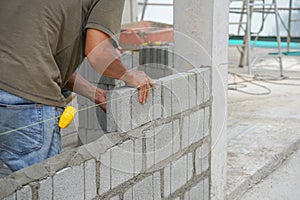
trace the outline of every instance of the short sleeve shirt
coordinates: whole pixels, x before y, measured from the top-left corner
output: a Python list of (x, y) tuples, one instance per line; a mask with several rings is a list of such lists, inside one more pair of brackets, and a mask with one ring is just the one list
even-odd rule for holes
[(2, 0), (0, 4), (0, 66), (1, 70), (0, 77), (0, 89), (4, 90), (35, 102), (55, 106), (64, 106), (66, 101), (61, 91), (71, 76), (84, 59), (85, 33), (87, 28), (93, 28), (104, 32), (110, 36), (117, 44), (118, 40), (117, 34), (120, 30), (122, 16), (124, 4), (124, 0), (57, 0), (53, 1), (45, 0)]

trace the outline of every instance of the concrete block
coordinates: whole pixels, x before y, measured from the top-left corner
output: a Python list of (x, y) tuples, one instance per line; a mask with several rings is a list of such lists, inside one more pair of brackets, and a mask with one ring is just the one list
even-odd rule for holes
[(172, 155), (173, 147), (172, 143), (173, 137), (172, 130), (173, 132), (172, 122), (165, 124), (155, 128), (155, 163), (157, 163), (167, 158)]
[(180, 200), (180, 197), (178, 197), (174, 200)]
[(101, 76), (99, 76), (101, 75), (97, 73), (89, 63), (90, 62), (86, 62), (86, 66), (85, 66), (87, 69), (86, 68), (87, 72), (87, 77), (86, 79), (90, 82), (94, 84), (97, 84), (99, 81)]
[(166, 67), (162, 68), (163, 67), (157, 67), (156, 64), (152, 64), (148, 65), (149, 64), (145, 65), (146, 69), (146, 71), (147, 75), (148, 75), (153, 79), (158, 79), (166, 76), (166, 72), (170, 70), (166, 69)]
[(53, 199), (52, 195), (53, 191), (52, 193), (52, 188), (53, 182), (52, 177), (50, 177), (48, 178), (44, 180), (43, 180), (39, 183), (40, 185), (38, 192), (39, 198), (45, 200), (51, 200)]
[(181, 132), (182, 142), (182, 149), (187, 148), (189, 145), (189, 128), (190, 128), (189, 124), (190, 118), (189, 120), (189, 115), (185, 115), (187, 116), (183, 116), (182, 121), (182, 128)]
[(100, 187), (98, 193), (101, 195), (110, 190), (111, 188), (111, 152), (109, 149), (108, 151), (101, 155), (100, 158)]
[(96, 108), (96, 117), (97, 115), (96, 119), (96, 121), (97, 119), (96, 124), (98, 127), (96, 130), (106, 131), (107, 129), (107, 118), (106, 114), (101, 108), (97, 107)]
[(163, 46), (162, 45), (161, 50), (160, 54), (159, 54), (161, 58), (160, 59), (160, 64), (164, 65), (165, 66), (169, 66), (169, 62), (168, 58), (169, 60), (168, 48), (167, 46)]
[(171, 193), (173, 193), (178, 189), (185, 185), (187, 181), (187, 156), (185, 155), (176, 161), (172, 162), (171, 169)]
[(71, 168), (66, 168), (57, 173), (53, 178), (53, 196), (55, 200), (58, 199), (68, 199), (79, 200), (84, 199), (84, 172), (83, 165), (79, 165), (81, 166), (75, 166)]
[[(131, 130), (131, 97), (134, 90), (136, 90), (136, 89), (124, 87), (125, 88), (119, 88), (109, 92), (108, 93), (107, 98), (108, 96), (107, 109), (107, 126), (108, 132), (115, 131), (114, 128), (117, 127), (117, 131), (123, 133), (128, 131)], [(111, 120), (114, 120), (115, 123), (111, 123)]]
[(189, 193), (190, 195), (190, 200), (194, 200), (203, 199), (204, 193), (204, 186), (203, 181), (200, 181), (197, 185), (192, 188), (191, 189)]
[(167, 53), (168, 55), (168, 63), (167, 65), (172, 68), (174, 68), (174, 46), (173, 44), (169, 44)]
[(168, 117), (172, 115), (172, 81), (172, 76), (168, 76), (160, 79), (162, 84), (162, 101), (163, 117)]
[(115, 196), (111, 198), (109, 199), (111, 200), (119, 200), (120, 199), (119, 196)]
[(78, 104), (85, 105), (87, 103), (88, 99), (80, 95), (77, 95), (77, 100)]
[(197, 90), (196, 77), (197, 77), (195, 73), (187, 73), (189, 74), (188, 77), (188, 83), (189, 83), (188, 87), (188, 91), (189, 95), (188, 94), (189, 100), (189, 108), (192, 108), (196, 106), (197, 104)]
[(160, 172), (157, 172), (153, 174), (153, 199), (157, 200), (161, 200), (161, 183)]
[(117, 102), (118, 107), (117, 120), (117, 124), (118, 132), (119, 132), (123, 133), (128, 131), (131, 130), (131, 122), (132, 118), (131, 113), (131, 102), (133, 91), (137, 89), (129, 88), (121, 88), (117, 90), (118, 94), (117, 93), (118, 99), (116, 100)]
[(198, 147), (195, 152), (195, 171), (197, 175), (201, 174), (202, 172), (202, 160), (201, 155), (202, 157), (202, 152), (201, 147)]
[(128, 68), (132, 68), (133, 64), (132, 55), (131, 51), (126, 51), (125, 53), (124, 51), (120, 57), (120, 59), (124, 65)]
[(201, 147), (197, 148), (196, 153), (195, 159), (196, 169), (196, 174), (200, 174), (205, 171), (209, 168), (209, 159), (210, 151), (209, 144), (206, 142), (204, 142)]
[(205, 102), (209, 100), (211, 95), (211, 72), (210, 68), (206, 68), (206, 69), (203, 73), (203, 84), (204, 82), (203, 94), (204, 102)]
[(140, 173), (141, 173), (143, 166), (143, 143), (141, 138), (137, 139), (135, 139), (134, 142), (134, 175), (136, 175)]
[(30, 186), (28, 185), (26, 186), (25, 186), (21, 189), (17, 191), (17, 200), (25, 200), (32, 199), (32, 190)]
[(203, 137), (203, 133), (204, 115), (204, 110), (202, 109), (190, 114), (189, 121), (189, 145), (190, 145), (201, 140)]
[(13, 194), (9, 196), (4, 198), (3, 200), (16, 200), (16, 193)]
[(81, 76), (86, 77), (87, 76), (87, 72), (85, 71), (87, 71), (85, 66), (85, 62), (86, 62), (88, 61), (84, 61), (87, 59), (85, 59), (81, 64), (78, 68), (77, 71)]
[(123, 200), (133, 200), (133, 188), (128, 189), (125, 193), (124, 192)]
[(109, 89), (109, 85), (105, 84), (99, 82), (97, 85), (97, 87), (104, 90), (108, 90)]
[(189, 191), (186, 191), (184, 195), (184, 200), (190, 200), (190, 198)]
[(92, 199), (96, 197), (97, 195), (96, 177), (96, 161), (93, 159), (86, 162), (85, 162), (84, 166), (85, 184), (85, 199)]
[(209, 178), (205, 179), (203, 185), (204, 183), (204, 188), (203, 191), (204, 189), (203, 195), (204, 193), (203, 197), (204, 195), (203, 199), (205, 200), (209, 200), (210, 198), (210, 190), (209, 183), (209, 179), (207, 179)]
[(111, 173), (112, 181), (111, 179), (112, 188), (114, 188), (119, 185), (125, 182), (133, 177), (134, 167), (134, 156), (133, 141), (130, 140), (125, 142), (119, 146), (113, 147), (111, 150)]
[(95, 127), (95, 119), (97, 119), (95, 115), (95, 108), (93, 107), (94, 108), (89, 108), (87, 109), (87, 113), (88, 117), (87, 115), (88, 121), (88, 129), (93, 130)]
[(78, 131), (78, 140), (79, 140), (78, 142), (80, 145), (85, 144), (87, 144), (87, 139), (86, 141), (87, 137), (87, 129), (85, 128), (79, 128)]
[(133, 186), (133, 199), (151, 200), (153, 200), (153, 191), (152, 176), (149, 176), (139, 182)]
[(192, 153), (189, 153), (187, 156), (187, 181), (191, 180), (191, 179), (193, 176), (193, 157)]
[(79, 128), (83, 128), (87, 129), (88, 127), (88, 111), (86, 110), (87, 106), (88, 105), (80, 105), (79, 103), (78, 109), (80, 110), (78, 114), (79, 116)]
[(156, 85), (156, 89), (154, 90), (152, 90), (153, 104), (152, 110), (153, 114), (153, 118), (151, 119), (155, 120), (159, 118), (161, 118), (162, 114), (162, 86), (161, 81), (157, 80), (155, 80)]
[(135, 69), (136, 69), (137, 66), (139, 66), (139, 52), (137, 51), (133, 51), (132, 54), (132, 68)]
[(111, 78), (104, 76), (100, 76), (99, 78), (99, 82), (98, 80), (97, 84), (101, 84), (106, 86), (107, 88), (107, 89), (111, 90), (112, 89), (108, 87), (113, 86), (113, 88), (117, 88), (125, 86), (125, 83), (121, 80), (119, 80)]
[(208, 136), (210, 133), (210, 127), (211, 125), (210, 120), (211, 118), (210, 107), (206, 107), (204, 111), (204, 128), (203, 133), (204, 131), (204, 137)]
[(145, 139), (144, 139), (146, 146), (146, 150), (145, 154), (146, 160), (146, 168), (150, 168), (153, 164), (154, 166), (155, 158), (155, 149), (154, 140), (155, 142), (154, 130), (150, 130), (145, 132)]
[(182, 112), (188, 109), (189, 109), (189, 85), (188, 74), (182, 73), (178, 73), (180, 74), (173, 75), (172, 84), (171, 89), (172, 87), (172, 115), (174, 115)]
[(202, 165), (202, 172), (207, 170), (209, 167), (209, 159), (210, 151), (209, 144), (206, 142), (202, 145), (201, 149), (201, 153)]
[(196, 73), (196, 89), (197, 101), (197, 105), (199, 105), (203, 104), (204, 100), (203, 92), (204, 86), (204, 79), (203, 75), (204, 69), (198, 68), (194, 68), (196, 69), (190, 70), (195, 73)]
[(179, 120), (174, 120), (173, 123), (173, 142), (172, 140), (173, 146), (173, 154), (177, 153), (180, 149), (180, 144), (181, 140), (180, 133), (180, 127)]
[(99, 80), (99, 83), (97, 84), (110, 85), (115, 85), (115, 79), (110, 78), (102, 75)]
[(118, 114), (117, 107), (117, 98), (121, 98), (116, 93), (112, 91), (108, 91), (107, 94), (106, 98), (107, 102), (106, 107), (106, 131), (108, 132), (112, 132), (117, 131), (117, 118)]
[(141, 65), (137, 67), (137, 70), (145, 72), (147, 74), (148, 74), (148, 70), (147, 72), (148, 66), (147, 68), (146, 64), (142, 65)]
[(99, 130), (91, 129), (93, 130), (87, 129), (86, 132), (86, 144), (93, 142), (100, 138), (100, 137), (104, 135), (104, 132), (102, 130), (98, 129)]
[(138, 94), (138, 90), (135, 90), (132, 95), (131, 100), (131, 105), (132, 121), (131, 128), (133, 129), (138, 127), (151, 121), (153, 117), (152, 112), (153, 106), (152, 108), (153, 103), (152, 100), (153, 102), (152, 92), (150, 91), (148, 100), (145, 104), (141, 104), (139, 101)]
[(164, 169), (164, 178), (163, 176), (164, 180), (164, 197), (168, 197), (171, 193), (171, 166), (169, 163)]

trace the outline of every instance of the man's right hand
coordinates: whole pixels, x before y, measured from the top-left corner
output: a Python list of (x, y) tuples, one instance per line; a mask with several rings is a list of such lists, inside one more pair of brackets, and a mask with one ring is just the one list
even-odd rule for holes
[(149, 95), (149, 94), (151, 91), (151, 87), (155, 89), (156, 89), (156, 85), (153, 80), (142, 71), (127, 70), (123, 76), (120, 78), (129, 86), (138, 88), (139, 92), (139, 102), (143, 104), (144, 104), (147, 102)]

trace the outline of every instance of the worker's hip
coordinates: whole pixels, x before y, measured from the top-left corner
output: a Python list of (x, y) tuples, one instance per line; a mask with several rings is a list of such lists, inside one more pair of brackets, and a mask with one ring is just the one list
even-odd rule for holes
[(22, 98), (1, 90), (0, 91), (0, 159), (14, 171), (15, 171), (33, 164), (41, 162), (47, 158), (60, 153), (61, 149), (61, 141), (60, 130), (57, 124), (59, 117), (62, 113), (62, 109), (56, 107), (39, 104)]

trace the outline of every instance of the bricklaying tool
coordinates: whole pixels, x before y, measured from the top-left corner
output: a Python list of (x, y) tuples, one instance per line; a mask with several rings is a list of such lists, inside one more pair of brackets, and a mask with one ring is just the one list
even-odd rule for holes
[(76, 108), (75, 108), (72, 106), (67, 106), (64, 111), (60, 117), (60, 119), (58, 125), (60, 128), (64, 128), (63, 129), (68, 127), (74, 118), (77, 112)]

